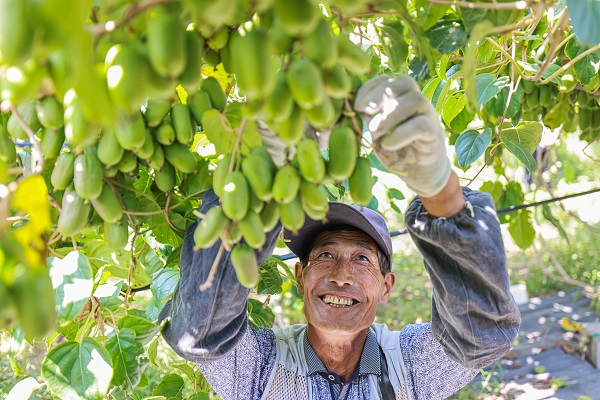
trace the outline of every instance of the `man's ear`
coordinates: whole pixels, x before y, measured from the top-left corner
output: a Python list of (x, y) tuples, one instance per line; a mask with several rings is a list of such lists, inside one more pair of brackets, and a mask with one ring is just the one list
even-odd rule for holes
[(303, 271), (302, 264), (298, 261), (295, 265), (295, 274), (297, 285), (297, 290), (298, 294), (303, 295), (304, 295), (304, 290), (303, 277), (302, 273)]
[(384, 287), (384, 291), (379, 301), (380, 304), (384, 304), (387, 303), (390, 294), (395, 284), (396, 280), (395, 274), (392, 272), (388, 272), (384, 278), (384, 284), (383, 282)]

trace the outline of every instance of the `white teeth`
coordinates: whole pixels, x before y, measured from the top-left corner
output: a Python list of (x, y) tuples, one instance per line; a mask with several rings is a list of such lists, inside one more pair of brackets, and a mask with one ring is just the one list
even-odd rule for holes
[(355, 302), (351, 299), (344, 298), (340, 298), (333, 296), (323, 296), (323, 301), (328, 304), (331, 305), (338, 307), (351, 306)]

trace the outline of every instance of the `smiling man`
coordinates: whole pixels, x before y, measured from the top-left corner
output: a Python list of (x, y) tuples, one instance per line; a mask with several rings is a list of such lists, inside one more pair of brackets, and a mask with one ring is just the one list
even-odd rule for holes
[[(179, 285), (173, 297), (161, 312), (161, 319), (169, 318), (162, 335), (179, 355), (196, 363), (213, 388), (224, 400), (233, 399), (444, 399), (468, 383), (480, 369), (503, 356), (510, 348), (518, 332), (520, 316), (510, 292), (503, 243), (493, 201), (489, 195), (461, 187), (445, 153), (445, 134), (435, 111), (412, 79), (380, 76), (362, 86), (355, 99), (355, 109), (362, 113), (373, 140), (374, 148), (384, 164), (418, 194), (405, 213), (405, 224), (424, 260), (433, 285), (432, 323), (409, 325), (397, 332), (374, 322), (378, 305), (386, 303), (397, 278), (391, 270), (393, 250), (388, 228), (383, 217), (373, 210), (340, 203), (331, 203), (326, 223), (309, 219), (298, 233), (283, 232), (284, 239), (300, 260), (296, 265), (297, 292), (304, 296), (305, 324), (254, 331), (248, 326), (246, 313), (248, 290), (239, 284), (227, 255), (223, 257), (212, 287), (203, 293), (198, 288), (206, 279), (221, 244), (193, 253), (193, 234), (196, 224), (189, 228), (182, 248)], [(272, 252), (281, 229), (279, 225), (268, 236), (262, 252), (257, 253), (259, 263), (264, 262)], [(282, 152), (276, 136), (264, 133), (263, 142), (274, 158)], [(211, 191), (203, 197), (202, 214), (218, 204), (218, 198)]]

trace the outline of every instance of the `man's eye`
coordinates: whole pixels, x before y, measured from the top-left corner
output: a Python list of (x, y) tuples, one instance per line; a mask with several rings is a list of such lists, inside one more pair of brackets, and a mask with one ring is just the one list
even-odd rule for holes
[(323, 252), (318, 255), (319, 258), (331, 258), (333, 257), (331, 253), (327, 252)]
[(369, 258), (363, 255), (360, 255), (356, 258), (362, 261), (369, 261)]

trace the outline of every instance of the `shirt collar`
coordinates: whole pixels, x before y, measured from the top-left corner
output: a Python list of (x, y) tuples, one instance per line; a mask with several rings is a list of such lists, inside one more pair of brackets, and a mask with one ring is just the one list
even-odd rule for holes
[[(372, 374), (381, 375), (380, 352), (375, 333), (371, 330), (369, 330), (358, 366), (358, 374)], [(328, 372), (326, 368), (310, 344), (305, 330), (303, 343), (308, 369), (308, 375), (319, 373)]]

